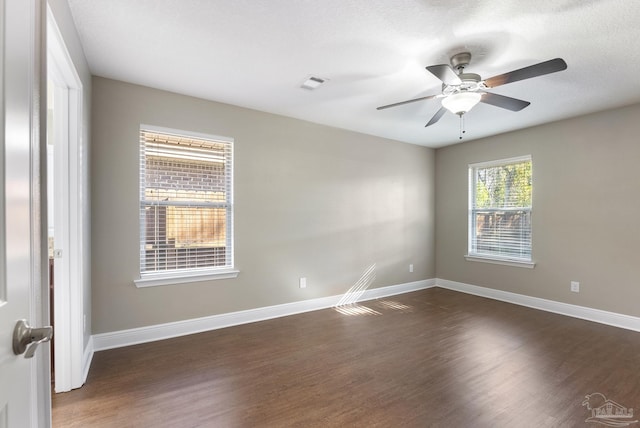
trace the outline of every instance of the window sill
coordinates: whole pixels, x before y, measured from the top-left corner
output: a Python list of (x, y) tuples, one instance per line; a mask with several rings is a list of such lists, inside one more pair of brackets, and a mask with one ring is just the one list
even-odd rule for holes
[(527, 268), (531, 269), (535, 267), (535, 262), (531, 261), (527, 261), (514, 259), (506, 259), (491, 257), (472, 255), (466, 255), (464, 256), (467, 261), (489, 263), (516, 267)]
[(146, 275), (142, 278), (134, 280), (135, 285), (139, 288), (169, 285), (175, 285), (185, 283), (197, 282), (213, 280), (228, 279), (236, 278), (240, 272), (232, 268), (216, 271), (211, 271), (191, 273), (180, 273), (162, 274)]

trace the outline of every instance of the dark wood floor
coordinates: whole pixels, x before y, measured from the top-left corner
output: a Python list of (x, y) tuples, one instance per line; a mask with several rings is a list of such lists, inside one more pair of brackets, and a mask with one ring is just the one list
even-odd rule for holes
[(78, 390), (53, 396), (53, 427), (483, 427), (596, 427), (605, 425), (584, 422), (592, 413), (582, 405), (585, 395), (598, 392), (621, 405), (640, 412), (640, 333), (629, 331), (437, 288), (368, 302), (347, 311), (324, 310), (168, 340), (96, 353), (86, 385)]

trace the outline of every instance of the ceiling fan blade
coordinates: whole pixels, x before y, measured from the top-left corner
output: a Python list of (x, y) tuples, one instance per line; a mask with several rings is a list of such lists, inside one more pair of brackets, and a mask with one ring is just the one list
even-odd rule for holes
[(426, 69), (436, 77), (447, 85), (459, 85), (462, 83), (460, 79), (453, 69), (449, 65), (445, 64), (441, 64), (439, 65), (427, 66)]
[(525, 108), (530, 105), (530, 102), (497, 94), (493, 93), (484, 93), (479, 101), (481, 102), (495, 106), (513, 111), (519, 111)]
[(378, 107), (375, 109), (380, 110), (381, 110), (393, 107), (411, 103), (415, 102), (429, 99), (437, 97), (440, 94), (435, 94), (437, 95), (431, 95), (413, 99), (395, 103)]
[(427, 127), (436, 123), (444, 114), (447, 110), (443, 107), (441, 107), (435, 114), (431, 119), (431, 120), (424, 126)]
[(567, 64), (562, 58), (556, 58), (551, 60), (543, 62), (516, 70), (489, 78), (484, 81), (486, 87), (491, 88), (510, 83), (543, 75), (561, 71), (567, 69)]

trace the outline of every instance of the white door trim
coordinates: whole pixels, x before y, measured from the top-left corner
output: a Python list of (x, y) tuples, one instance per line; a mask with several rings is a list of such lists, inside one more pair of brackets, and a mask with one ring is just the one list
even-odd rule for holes
[[(60, 148), (61, 155), (57, 160), (54, 184), (61, 196), (55, 205), (56, 228), (60, 226), (60, 230), (56, 230), (56, 248), (62, 249), (61, 268), (64, 279), (55, 285), (54, 297), (55, 353), (55, 392), (63, 392), (82, 386), (85, 379), (83, 367), (84, 343), (84, 316), (83, 311), (84, 289), (82, 284), (83, 274), (83, 221), (81, 199), (83, 188), (81, 163), (82, 103), (83, 87), (50, 8), (47, 8), (47, 51), (48, 73), (55, 86), (54, 96), (56, 113), (63, 112), (62, 119), (53, 126), (57, 141), (61, 141)], [(56, 144), (53, 151), (59, 151)]]

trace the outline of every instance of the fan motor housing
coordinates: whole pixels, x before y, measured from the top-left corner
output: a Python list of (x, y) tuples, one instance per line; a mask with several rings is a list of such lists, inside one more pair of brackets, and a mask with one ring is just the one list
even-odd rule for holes
[(457, 76), (461, 79), (461, 83), (456, 85), (449, 85), (443, 84), (442, 93), (445, 97), (446, 96), (461, 92), (476, 92), (480, 90), (484, 89), (481, 80), (481, 76), (477, 74), (473, 73), (462, 73)]
[(473, 73), (463, 73), (458, 75), (459, 78), (464, 82), (473, 82), (477, 83), (481, 81), (481, 76), (477, 74)]

